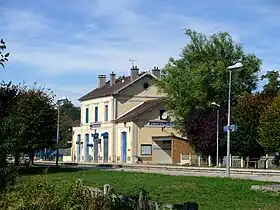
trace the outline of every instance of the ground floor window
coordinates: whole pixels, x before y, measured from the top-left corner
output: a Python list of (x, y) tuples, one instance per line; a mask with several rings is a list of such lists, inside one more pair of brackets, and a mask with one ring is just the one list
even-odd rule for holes
[(152, 145), (150, 144), (141, 144), (141, 155), (152, 155)]

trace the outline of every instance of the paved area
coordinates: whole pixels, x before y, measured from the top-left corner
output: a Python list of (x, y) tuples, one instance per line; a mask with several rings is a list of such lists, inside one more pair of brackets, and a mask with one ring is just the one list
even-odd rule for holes
[[(169, 175), (178, 176), (196, 176), (217, 177), (221, 177), (221, 178), (225, 177), (225, 169), (205, 168), (199, 168), (201, 169), (195, 168), (182, 167), (154, 166), (140, 166), (142, 165), (126, 166), (124, 165), (120, 168), (115, 165), (109, 165), (111, 164), (106, 165), (100, 164), (102, 165), (92, 164), (81, 164), (77, 165), (62, 165), (62, 167), (76, 168), (80, 168), (89, 170), (96, 169), (103, 169), (115, 171), (139, 172), (146, 173), (153, 173)], [(238, 170), (240, 169), (231, 169), (231, 178), (238, 179), (256, 180), (261, 181), (280, 182), (280, 170), (266, 170), (262, 169), (256, 170), (244, 169)], [(37, 162), (36, 165), (55, 165), (55, 162)], [(202, 169), (204, 171), (198, 171)], [(265, 173), (269, 171), (271, 173)]]
[[(149, 173), (155, 173), (168, 175), (179, 176), (197, 176), (216, 177), (221, 177), (221, 178), (225, 177), (225, 173), (223, 172), (219, 172), (215, 173), (211, 172), (202, 172), (204, 173), (198, 172), (176, 171), (153, 170), (139, 169), (133, 169), (122, 168), (118, 169), (113, 169), (111, 170), (118, 171), (136, 172)], [(280, 182), (280, 176), (266, 175), (259, 175), (245, 174), (231, 173), (231, 178), (236, 179), (243, 179), (250, 180), (263, 181), (276, 182)]]

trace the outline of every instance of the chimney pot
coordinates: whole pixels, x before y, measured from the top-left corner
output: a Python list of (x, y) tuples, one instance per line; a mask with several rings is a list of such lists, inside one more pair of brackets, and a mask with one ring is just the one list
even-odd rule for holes
[(152, 74), (156, 76), (156, 77), (160, 77), (161, 73), (160, 69), (158, 67), (154, 66), (154, 68), (152, 70)]
[(132, 81), (138, 78), (139, 76), (139, 68), (137, 66), (133, 66), (131, 69), (131, 81)]
[(98, 75), (99, 83), (99, 87), (101, 87), (105, 85), (106, 83), (106, 75)]
[(116, 78), (115, 77), (116, 75), (113, 71), (110, 75), (110, 86), (114, 85), (115, 83)]

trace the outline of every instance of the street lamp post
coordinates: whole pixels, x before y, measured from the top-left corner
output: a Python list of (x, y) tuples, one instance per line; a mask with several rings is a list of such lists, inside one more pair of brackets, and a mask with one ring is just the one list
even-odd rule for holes
[(66, 97), (62, 97), (61, 99), (57, 100), (57, 127), (56, 142), (57, 147), (56, 150), (56, 166), (58, 166), (59, 153), (59, 149), (58, 145), (59, 141), (60, 123), (60, 106), (64, 104), (63, 103), (67, 100)]
[(227, 154), (226, 171), (226, 176), (229, 177), (230, 177), (230, 134), (231, 128), (230, 124), (231, 104), (231, 84), (232, 70), (235, 70), (243, 67), (243, 64), (239, 62), (231, 66), (228, 66), (227, 68), (229, 71), (229, 81), (228, 98), (228, 111), (227, 128)]
[(219, 119), (220, 105), (215, 102), (213, 102), (210, 104), (217, 107), (217, 123), (216, 127), (217, 125), (216, 132), (216, 167), (220, 166), (219, 165)]

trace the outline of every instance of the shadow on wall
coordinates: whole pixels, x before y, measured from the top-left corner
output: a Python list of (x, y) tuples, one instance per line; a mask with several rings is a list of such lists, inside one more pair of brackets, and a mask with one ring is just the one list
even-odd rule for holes
[(135, 98), (135, 102), (139, 102), (143, 101), (143, 98), (139, 98), (139, 100), (138, 101), (136, 96), (140, 94), (142, 92), (149, 88), (152, 83), (152, 76), (148, 76), (134, 83), (133, 88), (131, 88), (125, 89), (119, 93), (118, 100), (122, 105), (134, 97), (136, 97)]
[[(135, 122), (135, 123), (140, 129), (142, 128), (150, 122), (148, 121), (155, 120), (159, 120), (160, 114), (160, 110), (164, 110), (165, 109), (163, 104), (161, 103), (159, 104), (151, 109), (151, 110), (146, 111), (145, 113), (140, 116), (139, 117)], [(170, 118), (168, 117), (167, 121), (170, 121)]]

